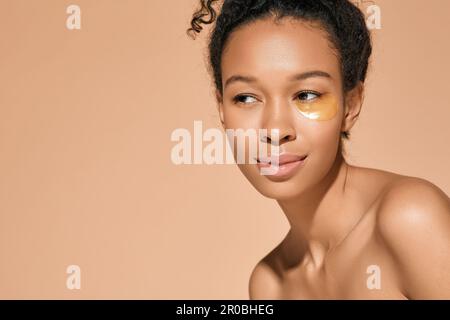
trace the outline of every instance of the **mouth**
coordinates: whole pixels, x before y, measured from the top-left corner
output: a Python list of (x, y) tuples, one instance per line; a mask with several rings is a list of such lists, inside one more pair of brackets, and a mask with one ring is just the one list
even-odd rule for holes
[(290, 153), (283, 153), (279, 155), (278, 159), (275, 159), (273, 163), (271, 157), (263, 157), (257, 158), (257, 165), (260, 170), (260, 173), (263, 174), (261, 169), (271, 167), (275, 170), (269, 174), (264, 174), (268, 179), (277, 182), (283, 181), (288, 179), (292, 177), (299, 169), (303, 167), (308, 155), (298, 155)]
[[(273, 164), (274, 166), (278, 166), (280, 167), (287, 164), (296, 162), (303, 161), (307, 158), (308, 154), (300, 156), (295, 154), (285, 153), (283, 153), (278, 156), (278, 162), (275, 158), (275, 160)], [(261, 157), (256, 159), (257, 163), (261, 165), (262, 166), (268, 166), (272, 165), (272, 160), (273, 160), (271, 156), (267, 156), (269, 157)]]

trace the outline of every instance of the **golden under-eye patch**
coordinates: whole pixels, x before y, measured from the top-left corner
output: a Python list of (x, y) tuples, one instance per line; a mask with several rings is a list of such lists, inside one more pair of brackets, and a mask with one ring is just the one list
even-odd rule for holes
[(324, 94), (311, 101), (306, 101), (296, 100), (295, 105), (296, 103), (297, 110), (304, 116), (309, 119), (314, 120), (323, 121), (332, 119), (337, 113), (338, 109), (338, 105), (337, 100), (333, 95), (329, 94)]

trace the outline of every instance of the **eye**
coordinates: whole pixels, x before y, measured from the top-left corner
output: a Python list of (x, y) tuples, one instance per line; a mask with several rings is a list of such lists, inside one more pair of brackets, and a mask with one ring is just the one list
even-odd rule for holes
[(302, 102), (306, 103), (311, 102), (320, 97), (321, 95), (320, 93), (313, 91), (302, 91), (295, 97), (297, 98)]
[[(254, 102), (258, 101), (257, 100), (257, 99), (249, 95), (237, 95), (237, 96), (233, 98), (233, 102), (236, 103), (241, 103), (246, 104)], [(249, 98), (250, 98), (250, 100), (246, 99)], [(253, 102), (252, 100), (253, 98)]]

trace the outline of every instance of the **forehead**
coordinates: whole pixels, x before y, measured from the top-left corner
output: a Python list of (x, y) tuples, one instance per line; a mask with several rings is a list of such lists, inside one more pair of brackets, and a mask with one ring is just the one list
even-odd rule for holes
[(221, 65), (223, 80), (236, 73), (246, 73), (261, 78), (268, 77), (272, 79), (278, 76), (287, 76), (293, 73), (312, 70), (322, 70), (331, 74), (334, 78), (338, 77), (339, 69), (339, 60), (327, 36), (326, 32), (317, 26), (295, 19), (285, 18), (276, 24), (272, 17), (262, 20), (258, 20), (235, 30), (230, 36), (223, 51)]

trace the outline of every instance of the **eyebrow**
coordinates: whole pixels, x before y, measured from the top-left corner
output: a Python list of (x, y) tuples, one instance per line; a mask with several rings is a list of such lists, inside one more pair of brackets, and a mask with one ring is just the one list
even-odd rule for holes
[[(332, 76), (328, 73), (323, 71), (317, 70), (312, 70), (314, 71), (310, 71), (302, 73), (296, 74), (289, 78), (290, 81), (299, 81), (314, 77), (322, 77), (330, 79), (332, 79)], [(257, 78), (250, 76), (237, 75), (233, 75), (226, 80), (225, 83), (224, 87), (226, 87), (232, 83), (235, 82), (242, 81), (240, 82), (252, 83), (257, 82)]]

